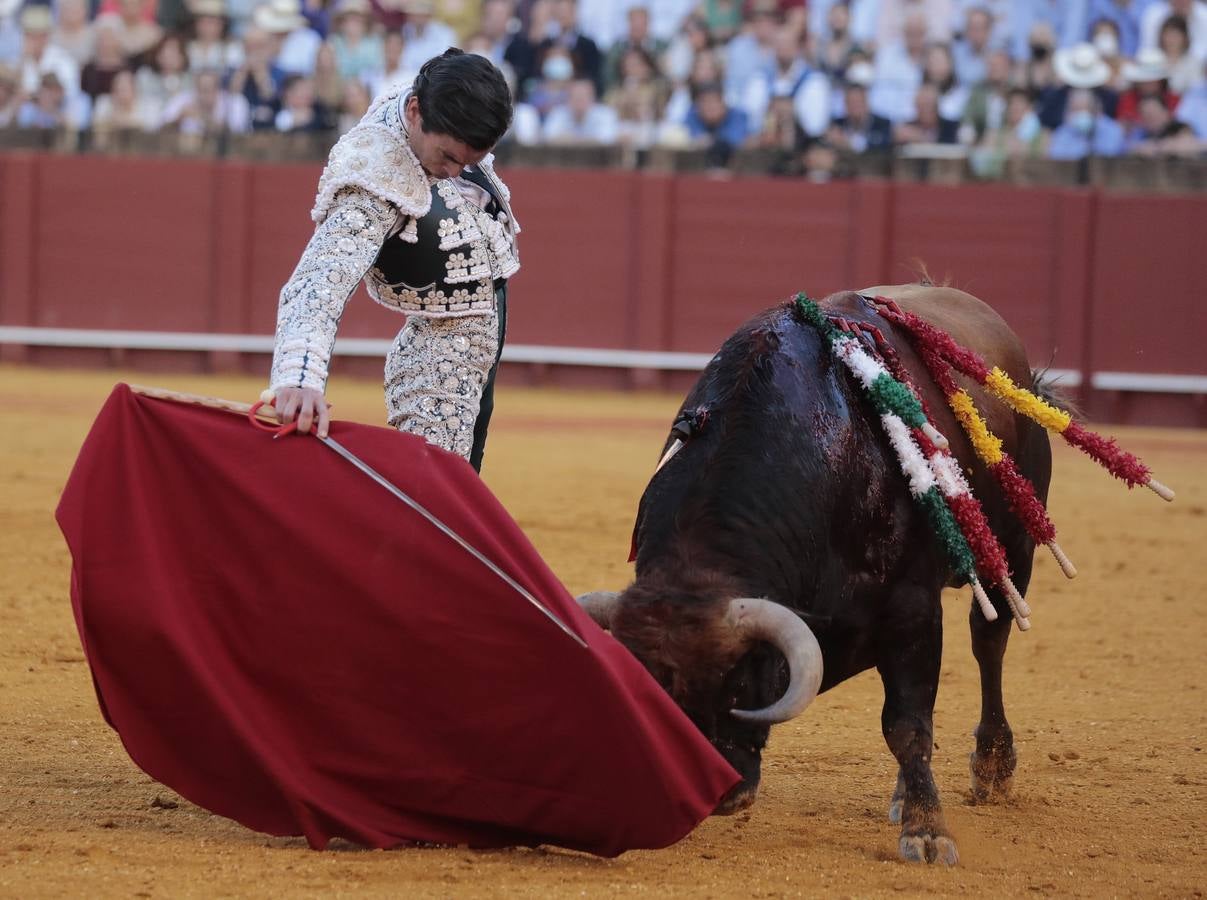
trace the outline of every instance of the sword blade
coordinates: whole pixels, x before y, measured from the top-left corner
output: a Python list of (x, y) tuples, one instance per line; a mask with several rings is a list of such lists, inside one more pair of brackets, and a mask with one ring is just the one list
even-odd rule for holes
[(333, 438), (320, 436), (319, 440), (425, 519), (481, 563), (543, 614), (567, 635), (584, 648), (588, 647), (587, 643), (555, 614), (483, 553), (475, 548), (440, 519)]

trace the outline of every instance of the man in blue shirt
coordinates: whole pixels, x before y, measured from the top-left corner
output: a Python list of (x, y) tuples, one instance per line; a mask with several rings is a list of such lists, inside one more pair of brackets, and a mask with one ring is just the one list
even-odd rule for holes
[(712, 83), (697, 87), (696, 96), (685, 123), (690, 136), (694, 142), (708, 149), (709, 164), (720, 167), (727, 165), (732, 153), (743, 144), (749, 133), (747, 117), (741, 110), (728, 107), (724, 98), (724, 90), (720, 84)]
[(1048, 150), (1049, 158), (1056, 160), (1077, 160), (1091, 155), (1109, 157), (1121, 155), (1124, 148), (1124, 133), (1121, 125), (1099, 112), (1096, 98), (1091, 90), (1078, 88), (1070, 92), (1063, 123), (1052, 134)]

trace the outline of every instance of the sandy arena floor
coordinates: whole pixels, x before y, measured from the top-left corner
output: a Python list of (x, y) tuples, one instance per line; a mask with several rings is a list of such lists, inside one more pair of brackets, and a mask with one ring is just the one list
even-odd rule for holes
[[(267, 838), (200, 810), (154, 783), (134, 767), (100, 717), (69, 609), (69, 558), (51, 515), (79, 445), (117, 374), (0, 369), (0, 890), (2, 897), (362, 897), (517, 895), (882, 896), (1201, 896), (1207, 881), (1207, 657), (1203, 551), (1207, 544), (1207, 433), (1125, 430), (1119, 436), (1179, 493), (1172, 507), (1146, 491), (1129, 492), (1084, 458), (1057, 446), (1052, 509), (1063, 545), (1083, 574), (1067, 583), (1048, 554), (1040, 554), (1029, 598), (1035, 610), (1033, 631), (1012, 637), (1006, 672), (1007, 709), (1019, 744), (1015, 796), (1005, 807), (969, 805), (967, 762), (980, 696), (967, 633), (967, 596), (947, 599), (947, 649), (936, 717), (935, 772), (962, 860), (952, 871), (904, 864), (895, 859), (897, 831), (885, 818), (895, 771), (879, 731), (880, 685), (870, 672), (821, 697), (801, 719), (773, 731), (760, 802), (741, 818), (711, 819), (675, 848), (605, 860), (554, 849), (481, 852), (446, 850), (311, 852), (301, 841)], [(678, 398), (508, 389), (501, 392), (485, 477), (572, 591), (624, 585), (631, 518)], [(332, 395), (338, 416), (376, 423), (383, 419), (379, 385), (336, 379)], [(251, 379), (134, 376), (131, 380), (250, 400), (260, 389)]]

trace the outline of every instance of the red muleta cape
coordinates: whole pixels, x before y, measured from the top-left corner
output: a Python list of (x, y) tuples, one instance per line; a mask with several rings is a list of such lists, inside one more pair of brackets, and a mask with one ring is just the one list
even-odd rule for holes
[(139, 396), (119, 384), (102, 410), (81, 450), (56, 514), (73, 556), (71, 593), (75, 616), (104, 716), (141, 769), (199, 805), (264, 833), (303, 836), (317, 849), (336, 836), (379, 849), (426, 841), (485, 847), (550, 843), (612, 857), (629, 849), (665, 847), (683, 837), (712, 811), (738, 776), (630, 654), (583, 613), (493, 495), (462, 459), (395, 430), (336, 422), (330, 434), (430, 510), (522, 584), (590, 645), (585, 650), (463, 549), (330, 449), (303, 437), (275, 440), (232, 414)]

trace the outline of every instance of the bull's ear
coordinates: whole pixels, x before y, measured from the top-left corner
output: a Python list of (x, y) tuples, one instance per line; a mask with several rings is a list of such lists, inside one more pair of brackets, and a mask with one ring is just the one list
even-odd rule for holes
[(597, 591), (578, 596), (577, 601), (581, 608), (589, 614), (596, 624), (605, 630), (611, 630), (612, 623), (618, 604), (619, 593), (615, 592)]

